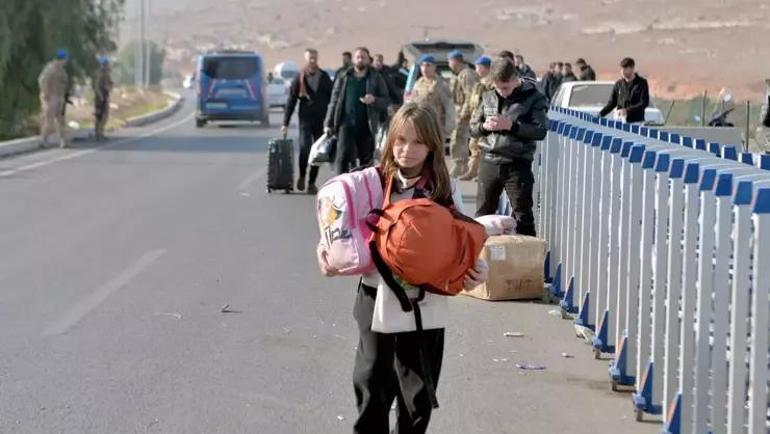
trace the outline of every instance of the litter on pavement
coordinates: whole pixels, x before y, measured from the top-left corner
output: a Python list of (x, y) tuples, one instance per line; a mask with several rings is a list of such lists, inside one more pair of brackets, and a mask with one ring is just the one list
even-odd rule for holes
[(547, 368), (543, 365), (526, 363), (517, 363), (515, 366), (521, 370), (544, 370)]
[(525, 334), (520, 332), (505, 332), (504, 335), (504, 337), (511, 337), (520, 338), (525, 336)]

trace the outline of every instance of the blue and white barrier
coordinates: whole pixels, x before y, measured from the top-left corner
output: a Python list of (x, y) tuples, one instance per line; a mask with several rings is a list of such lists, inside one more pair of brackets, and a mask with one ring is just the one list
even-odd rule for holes
[(549, 244), (545, 268), (553, 296), (559, 297), (564, 316), (573, 317), (583, 336), (589, 337), (597, 355), (610, 354), (613, 358), (609, 373), (613, 388), (621, 386), (635, 388), (634, 403), (639, 419), (644, 414), (663, 414), (666, 433), (708, 434), (767, 433), (769, 363), (768, 359), (770, 315), (770, 156), (737, 152), (737, 147), (706, 142), (641, 126), (609, 121), (571, 110), (554, 109), (550, 114), (549, 135), (539, 148), (535, 193), (538, 232)]

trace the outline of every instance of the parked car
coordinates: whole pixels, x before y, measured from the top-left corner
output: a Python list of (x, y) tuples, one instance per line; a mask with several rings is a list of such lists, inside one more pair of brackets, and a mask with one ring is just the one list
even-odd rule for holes
[(449, 66), (447, 57), (450, 52), (454, 50), (458, 50), (463, 53), (465, 61), (471, 65), (477, 58), (483, 54), (483, 48), (479, 45), (471, 42), (463, 41), (439, 40), (429, 41), (420, 41), (406, 44), (401, 48), (404, 54), (411, 64), (404, 94), (404, 100), (407, 101), (411, 98), (411, 92), (416, 82), (421, 75), (420, 66), (415, 63), (420, 56), (427, 54), (435, 57), (437, 64), (437, 70), (442, 77), (449, 79), (452, 77), (452, 72)]
[(260, 122), (265, 126), (269, 125), (269, 115), (266, 99), (266, 81), (264, 75), (262, 57), (254, 52), (226, 50), (200, 55), (198, 62), (198, 75), (196, 121), (196, 127), (203, 127), (207, 122), (225, 120), (238, 120)]
[[(576, 81), (572, 82), (563, 83), (552, 100), (551, 105), (557, 107), (568, 108), (592, 114), (597, 117), (607, 103), (611, 96), (614, 85), (614, 82), (606, 81), (599, 81), (587, 82)], [(645, 110), (645, 124), (650, 125), (663, 125), (665, 119), (661, 110), (651, 105)]]
[(292, 79), (293, 79), (300, 74), (300, 67), (295, 62), (291, 61), (285, 61), (287, 62), (282, 62), (276, 65), (273, 70), (273, 76), (283, 78), (287, 86), (291, 83)]
[(279, 107), (283, 109), (285, 108), (288, 100), (289, 92), (289, 82), (280, 77), (274, 76), (272, 81), (267, 86), (267, 98), (269, 107)]

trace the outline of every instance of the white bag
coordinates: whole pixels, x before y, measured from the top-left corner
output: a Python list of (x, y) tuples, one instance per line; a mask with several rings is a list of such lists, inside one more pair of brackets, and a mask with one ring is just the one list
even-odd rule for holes
[(327, 136), (327, 134), (323, 134), (318, 140), (314, 142), (309, 153), (308, 164), (312, 166), (319, 166), (323, 163), (330, 163), (333, 161), (336, 143), (335, 144), (336, 138)]
[[(380, 277), (375, 301), (371, 331), (388, 334), (417, 331), (414, 311), (405, 312), (401, 305), (395, 294)], [(423, 328), (424, 330), (444, 328), (447, 324), (448, 310), (448, 297), (426, 292), (423, 300), (419, 302)], [(402, 283), (409, 298), (414, 300), (418, 295), (419, 289)]]

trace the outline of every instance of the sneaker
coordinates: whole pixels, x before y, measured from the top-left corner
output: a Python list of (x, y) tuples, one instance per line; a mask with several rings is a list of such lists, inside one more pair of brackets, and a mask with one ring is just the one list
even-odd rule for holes
[(307, 193), (310, 195), (317, 195), (318, 191), (318, 189), (315, 184), (309, 184), (307, 189)]
[(304, 191), (305, 189), (305, 178), (304, 176), (300, 176), (297, 182), (297, 190), (300, 191)]

